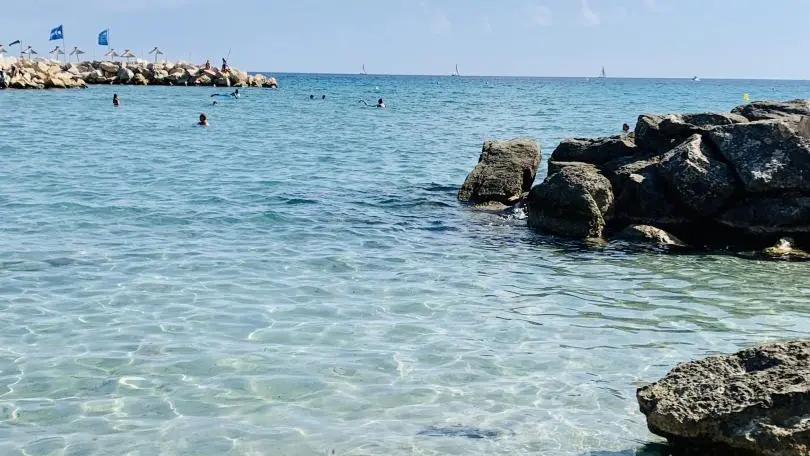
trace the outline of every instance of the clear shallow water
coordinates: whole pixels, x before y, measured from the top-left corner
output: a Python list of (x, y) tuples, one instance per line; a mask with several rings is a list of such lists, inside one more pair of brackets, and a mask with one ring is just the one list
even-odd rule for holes
[[(83, 91), (0, 92), (0, 361), (0, 455), (327, 455), (504, 455), (529, 454), (611, 456), (656, 453), (633, 396), (636, 386), (664, 375), (675, 363), (764, 341), (805, 336), (810, 328), (808, 264), (759, 262), (719, 256), (668, 256), (562, 244), (526, 229), (524, 221), (473, 212), (455, 202), (456, 191), (476, 162), (483, 139), (530, 135), (542, 141), (545, 157), (564, 136), (613, 134), (641, 112), (729, 110), (749, 91), (752, 99), (804, 97), (810, 92), (809, 83), (794, 82), (529, 79), (280, 75), (281, 90), (245, 90), (241, 101), (210, 106), (211, 89), (96, 87)], [(380, 96), (387, 100), (387, 111), (359, 106)], [(209, 113), (211, 128), (194, 127), (199, 111)], [(111, 107), (112, 92), (121, 94), (122, 107)], [(436, 426), (458, 435), (437, 437)], [(453, 426), (472, 427), (473, 439)], [(309, 93), (328, 99), (309, 101)]]

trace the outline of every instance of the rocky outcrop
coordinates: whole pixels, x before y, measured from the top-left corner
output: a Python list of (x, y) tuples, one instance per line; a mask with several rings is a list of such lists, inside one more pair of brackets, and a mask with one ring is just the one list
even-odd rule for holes
[(483, 146), (478, 164), (468, 176), (458, 194), (458, 200), (478, 205), (485, 203), (492, 202), (507, 204), (515, 204), (523, 193), (528, 192), (533, 184), (541, 159), (540, 150), (537, 142), (529, 138), (519, 138), (507, 141), (486, 141)]
[(641, 411), (646, 417), (650, 431), (667, 439), (675, 449), (694, 454), (737, 454), (772, 456), (794, 456), (807, 455), (810, 451), (810, 422), (808, 415), (810, 408), (810, 340), (760, 346), (728, 356), (715, 356), (677, 366), (662, 379), (637, 391), (637, 398)]
[[(84, 87), (88, 84), (174, 85), (218, 86), (231, 87), (255, 87), (278, 88), (278, 84), (275, 78), (268, 78), (261, 74), (253, 75), (234, 69), (223, 72), (217, 68), (207, 70), (203, 67), (182, 62), (176, 63), (136, 63), (99, 61), (63, 64), (48, 60), (22, 60), (0, 62), (0, 68), (5, 68), (10, 87), (22, 89), (35, 88), (67, 88)], [(12, 64), (15, 68), (15, 77), (10, 77)]]
[(596, 238), (601, 237), (613, 208), (614, 199), (610, 181), (594, 168), (573, 166), (565, 168), (559, 172), (550, 176), (541, 184), (533, 188), (526, 199), (529, 226), (559, 235), (583, 238)]
[[(763, 102), (736, 108), (735, 112), (657, 115), (640, 115), (633, 136), (589, 139), (576, 138), (562, 141), (551, 156), (546, 179), (532, 190), (527, 201), (529, 226), (554, 234), (584, 238), (604, 235), (611, 237), (632, 225), (648, 225), (662, 229), (694, 246), (745, 251), (764, 249), (783, 237), (792, 236), (801, 248), (810, 245), (810, 115), (803, 117), (798, 113), (810, 112), (810, 101)], [(600, 204), (593, 188), (608, 189), (611, 203), (608, 211)], [(768, 120), (750, 120), (769, 116)]]

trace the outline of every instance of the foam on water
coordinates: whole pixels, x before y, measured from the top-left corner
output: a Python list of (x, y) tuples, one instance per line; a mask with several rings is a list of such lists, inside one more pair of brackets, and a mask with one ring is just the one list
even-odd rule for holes
[[(530, 135), (543, 142), (546, 157), (562, 137), (612, 134), (641, 112), (729, 110), (748, 92), (755, 98), (794, 98), (807, 94), (810, 84), (797, 82), (505, 79), (404, 77), (281, 75), (282, 90), (245, 90), (239, 102), (211, 106), (209, 95), (217, 89), (97, 87), (82, 91), (0, 93), (0, 285), (0, 455), (249, 455), (282, 454), (392, 455), (495, 454), (616, 455), (657, 454), (633, 398), (636, 386), (659, 377), (678, 362), (763, 341), (806, 335), (810, 325), (806, 264), (749, 261), (731, 257), (637, 253), (559, 242), (526, 229), (524, 220), (471, 211), (455, 202), (456, 189), (476, 162), (483, 139)], [(388, 110), (365, 108), (358, 101), (385, 97)], [(194, 127), (199, 111), (209, 114), (211, 128)], [(123, 106), (112, 109), (112, 91), (119, 92)]]

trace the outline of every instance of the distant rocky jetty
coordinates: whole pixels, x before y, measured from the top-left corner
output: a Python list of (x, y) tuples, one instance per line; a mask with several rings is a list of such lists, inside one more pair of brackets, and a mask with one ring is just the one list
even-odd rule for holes
[(534, 170), (530, 167), (540, 159), (539, 147), (530, 140), (486, 143), (477, 167), (470, 175), (459, 193), (459, 199), (478, 205), (497, 204), (512, 205), (522, 203), (525, 207), (529, 226), (544, 232), (571, 238), (642, 242), (662, 246), (720, 249), (755, 249), (774, 257), (808, 258), (799, 248), (810, 244), (810, 100), (795, 100), (784, 102), (756, 102), (737, 107), (730, 113), (640, 115), (633, 134), (602, 138), (575, 138), (562, 141), (550, 157), (546, 180), (533, 188)]
[(677, 454), (791, 456), (810, 455), (810, 341), (802, 340), (787, 343), (766, 345), (742, 351), (731, 356), (715, 356), (677, 366), (662, 379), (637, 391), (637, 398), (641, 411), (646, 417), (650, 431), (667, 439)]
[(101, 61), (62, 64), (58, 62), (45, 60), (19, 60), (21, 61), (1, 63), (0, 67), (5, 70), (6, 82), (10, 88), (21, 89), (72, 88), (83, 88), (91, 84), (161, 85), (239, 87), (254, 87), (279, 88), (275, 78), (268, 78), (260, 74), (250, 75), (234, 68), (224, 72), (214, 67), (207, 69), (203, 66), (186, 63), (136, 63)]

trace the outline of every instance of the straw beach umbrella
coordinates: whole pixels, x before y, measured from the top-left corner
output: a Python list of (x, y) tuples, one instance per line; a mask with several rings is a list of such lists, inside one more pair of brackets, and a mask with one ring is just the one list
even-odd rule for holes
[(114, 48), (110, 48), (104, 55), (105, 57), (109, 57), (113, 59), (118, 56)]
[(38, 52), (33, 49), (31, 45), (29, 45), (22, 51), (21, 52), (22, 55), (28, 55), (30, 60), (32, 55), (38, 55)]
[(76, 46), (75, 46), (71, 52), (70, 54), (71, 56), (74, 55), (77, 57), (77, 63), (79, 63), (81, 54), (85, 54), (85, 52), (81, 50)]
[(48, 53), (55, 57), (55, 59), (58, 60), (60, 55), (64, 55), (65, 54), (64, 50), (62, 50), (60, 46), (56, 46), (53, 50)]
[(129, 59), (137, 57), (128, 49), (125, 49), (121, 57), (127, 59), (129, 62)]
[(156, 46), (148, 53), (150, 54), (154, 54), (155, 60), (156, 63), (159, 55), (163, 55), (164, 53)]

